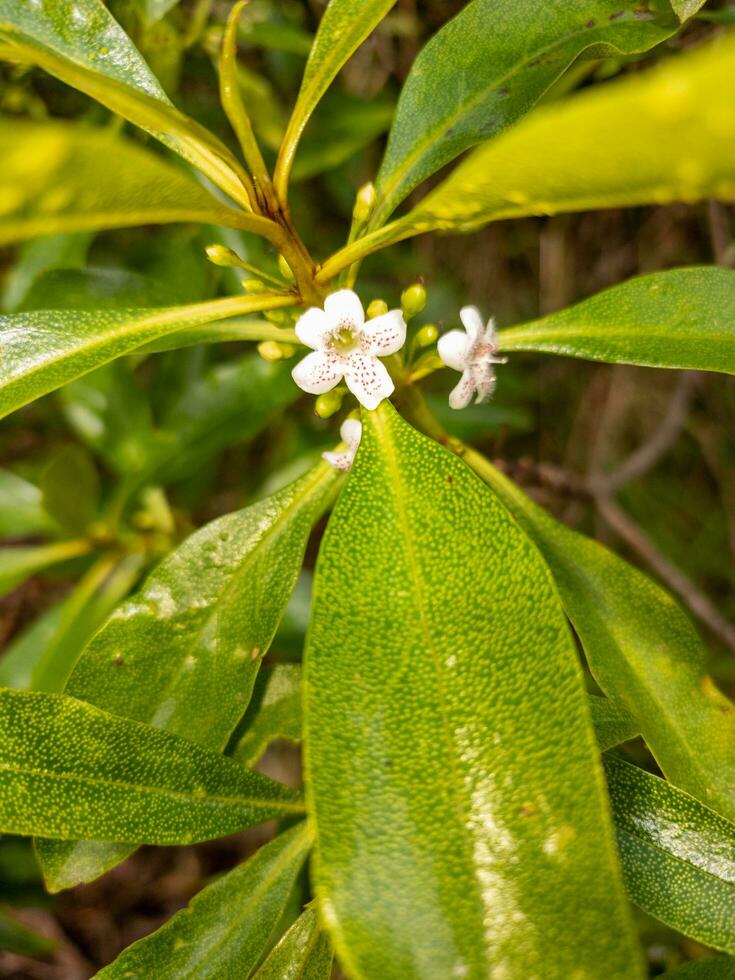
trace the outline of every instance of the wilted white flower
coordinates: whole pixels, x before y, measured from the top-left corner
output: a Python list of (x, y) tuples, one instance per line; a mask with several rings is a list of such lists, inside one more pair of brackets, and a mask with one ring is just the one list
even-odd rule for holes
[(449, 405), (454, 409), (462, 409), (470, 403), (473, 394), (477, 394), (476, 403), (486, 402), (492, 394), (496, 382), (493, 365), (505, 363), (507, 359), (496, 357), (497, 347), (493, 318), (485, 326), (479, 310), (471, 305), (460, 309), (460, 318), (466, 330), (453, 330), (439, 338), (437, 347), (440, 358), (447, 366), (462, 373), (462, 378), (449, 395)]
[(401, 311), (396, 308), (366, 322), (362, 304), (356, 293), (345, 288), (326, 297), (323, 310), (315, 307), (309, 309), (299, 318), (295, 328), (298, 339), (314, 351), (300, 361), (292, 371), (293, 379), (303, 390), (312, 394), (321, 394), (330, 390), (344, 378), (347, 387), (364, 407), (371, 410), (394, 391), (394, 385), (386, 368), (378, 358), (395, 353), (403, 346), (406, 336), (406, 325)]
[(325, 452), (321, 455), (330, 465), (339, 470), (350, 470), (362, 436), (362, 424), (358, 419), (348, 418), (342, 424), (340, 428), (340, 435), (347, 448), (342, 451), (331, 451)]

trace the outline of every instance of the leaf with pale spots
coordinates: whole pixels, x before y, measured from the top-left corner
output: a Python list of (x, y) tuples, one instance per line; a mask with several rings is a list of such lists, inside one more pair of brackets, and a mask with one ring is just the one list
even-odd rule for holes
[(304, 676), (305, 758), (308, 805), (316, 830), (314, 886), (340, 960), (350, 975), (429, 980), (460, 976), (571, 976), (576, 972), (620, 980), (642, 976), (617, 863), (599, 760), (574, 647), (550, 576), (533, 545), (490, 491), (454, 455), (410, 428), (386, 402), (375, 412), (363, 412), (363, 437), (351, 474), (328, 525), (318, 559)]
[(0, 833), (48, 836), (64, 840), (84, 836), (93, 840), (169, 844), (191, 843), (227, 835), (276, 817), (300, 812), (302, 808), (296, 793), (217, 754), (182, 738), (130, 720), (116, 717), (65, 695), (0, 689)]
[[(338, 478), (328, 463), (320, 463), (301, 479), (251, 507), (219, 518), (192, 535), (153, 572), (139, 593), (121, 605), (85, 650), (67, 685), (66, 692), (116, 714), (167, 729), (214, 750), (223, 751), (235, 727), (247, 708), (255, 677), (293, 590), (311, 529), (330, 499)], [(46, 881), (57, 890), (97, 876), (127, 856), (132, 848), (43, 841), (37, 844)]]
[(735, 953), (735, 826), (684, 792), (612, 755), (606, 755), (605, 764), (613, 814), (626, 885), (633, 901), (646, 912), (687, 936), (724, 952)]
[[(198, 980), (222, 980), (226, 978), (245, 978), (257, 964), (283, 912), (310, 845), (310, 833), (303, 822), (275, 838), (244, 863), (213, 881), (198, 893), (186, 908), (178, 912), (160, 929), (129, 947), (109, 966), (95, 975), (100, 980), (180, 980), (185, 977), (194, 977)], [(280, 974), (277, 980), (286, 980), (287, 974)]]

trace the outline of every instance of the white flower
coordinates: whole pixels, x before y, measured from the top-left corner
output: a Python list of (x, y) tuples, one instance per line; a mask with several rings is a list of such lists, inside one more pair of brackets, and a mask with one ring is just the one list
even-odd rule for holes
[(340, 435), (347, 448), (343, 451), (335, 451), (323, 452), (322, 457), (337, 470), (347, 470), (351, 469), (362, 436), (362, 424), (358, 419), (348, 418), (342, 424), (340, 428)]
[(393, 310), (366, 322), (362, 305), (356, 293), (347, 288), (331, 294), (325, 300), (324, 309), (310, 308), (299, 319), (295, 328), (298, 340), (314, 350), (298, 363), (291, 373), (298, 387), (311, 394), (320, 394), (330, 390), (344, 377), (346, 385), (364, 407), (371, 410), (394, 391), (394, 385), (387, 370), (377, 357), (393, 354), (403, 346), (406, 336), (406, 326), (401, 310)]
[(462, 409), (470, 403), (473, 394), (477, 393), (476, 404), (488, 401), (494, 389), (496, 381), (492, 365), (506, 363), (506, 359), (496, 357), (497, 347), (493, 318), (485, 325), (477, 307), (469, 306), (460, 309), (460, 318), (466, 330), (453, 330), (440, 337), (437, 345), (440, 358), (449, 367), (462, 373), (462, 378), (449, 395), (449, 405), (454, 409)]

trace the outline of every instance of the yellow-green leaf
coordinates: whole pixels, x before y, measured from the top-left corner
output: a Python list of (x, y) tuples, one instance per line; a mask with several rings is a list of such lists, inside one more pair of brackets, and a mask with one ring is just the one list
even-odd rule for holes
[(415, 432), (385, 401), (375, 412), (363, 412), (363, 438), (350, 478), (335, 507), (319, 555), (305, 665), (305, 764), (308, 804), (315, 824), (315, 889), (339, 958), (349, 975), (386, 980), (447, 980), (452, 977), (604, 976), (610, 980), (642, 976), (612, 844), (612, 830), (579, 667), (556, 591), (537, 551), (497, 499), (452, 453)]
[(315, 908), (307, 908), (283, 937), (260, 968), (253, 976), (253, 980), (331, 980), (333, 955), (330, 942), (319, 921), (318, 913)]

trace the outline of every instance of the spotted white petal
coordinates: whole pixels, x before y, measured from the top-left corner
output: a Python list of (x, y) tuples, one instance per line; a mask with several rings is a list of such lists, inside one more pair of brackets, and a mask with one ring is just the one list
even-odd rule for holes
[(459, 382), (450, 393), (449, 398), (449, 404), (451, 408), (457, 410), (462, 409), (468, 406), (475, 391), (475, 386), (471, 370), (468, 369), (463, 372)]
[(364, 322), (364, 313), (362, 304), (356, 293), (349, 289), (343, 289), (330, 294), (324, 302), (324, 310), (330, 321), (333, 330), (345, 325), (360, 328)]
[(315, 350), (323, 350), (328, 341), (333, 327), (330, 318), (323, 310), (313, 306), (305, 312), (298, 320), (295, 326), (295, 331), (298, 338), (303, 344)]
[(439, 338), (437, 346), (439, 356), (445, 365), (457, 371), (463, 371), (468, 365), (468, 357), (471, 344), (467, 335), (464, 331), (456, 329), (449, 332)]
[(352, 418), (347, 418), (342, 424), (340, 428), (340, 435), (342, 439), (348, 447), (354, 453), (359, 446), (362, 434), (362, 424), (358, 419)]
[(475, 400), (477, 404), (481, 404), (489, 400), (496, 386), (496, 379), (492, 368), (489, 362), (484, 362), (473, 367), (473, 382), (477, 395)]
[(322, 453), (322, 458), (334, 468), (341, 471), (346, 471), (350, 469), (354, 460), (354, 453), (349, 450), (344, 451), (327, 451)]
[(460, 318), (464, 326), (471, 344), (474, 344), (483, 337), (485, 326), (482, 316), (478, 308), (474, 306), (465, 306), (460, 311)]
[(341, 358), (334, 354), (321, 350), (312, 352), (302, 359), (292, 370), (292, 376), (297, 385), (308, 393), (318, 395), (330, 390), (342, 379), (344, 366)]
[(406, 339), (406, 324), (401, 310), (395, 309), (372, 319), (365, 323), (362, 330), (362, 335), (367, 341), (367, 353), (382, 357), (395, 353), (403, 347)]
[(394, 390), (394, 385), (386, 368), (375, 356), (359, 353), (349, 355), (345, 372), (345, 381), (348, 388), (363, 406), (369, 410), (375, 410), (382, 400), (389, 396)]
[(484, 330), (482, 337), (483, 342), (496, 348), (497, 342), (497, 337), (494, 318), (490, 318)]

